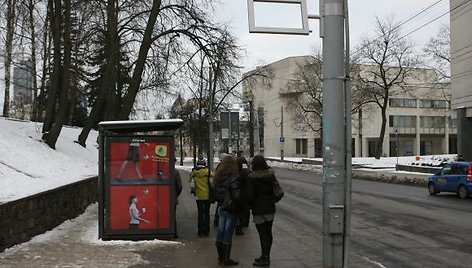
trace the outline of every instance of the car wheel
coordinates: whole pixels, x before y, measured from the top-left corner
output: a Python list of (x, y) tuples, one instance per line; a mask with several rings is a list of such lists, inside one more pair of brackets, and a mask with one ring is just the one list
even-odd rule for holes
[(428, 184), (428, 188), (430, 196), (431, 195), (435, 195), (439, 193), (439, 192), (436, 188), (434, 184), (434, 182), (433, 184), (432, 182)]
[(463, 199), (467, 198), (468, 196), (467, 188), (463, 185), (461, 185), (460, 187), (459, 185), (458, 191), (459, 192), (457, 192), (460, 198)]

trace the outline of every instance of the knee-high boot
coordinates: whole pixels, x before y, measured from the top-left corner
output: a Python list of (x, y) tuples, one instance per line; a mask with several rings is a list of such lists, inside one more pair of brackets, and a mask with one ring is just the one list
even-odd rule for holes
[(255, 259), (254, 266), (269, 266), (270, 264), (270, 252), (272, 241), (271, 231), (270, 227), (271, 226), (266, 223), (262, 223), (264, 224), (256, 224), (256, 227), (258, 231), (260, 239), (261, 249), (262, 254), (259, 258)]
[(230, 258), (231, 253), (231, 249), (232, 245), (230, 242), (229, 244), (223, 243), (224, 255), (223, 266), (234, 266), (239, 264), (239, 263), (235, 261)]
[(223, 262), (225, 258), (223, 246), (223, 242), (221, 241), (216, 241), (216, 245), (218, 256), (218, 264), (223, 264)]

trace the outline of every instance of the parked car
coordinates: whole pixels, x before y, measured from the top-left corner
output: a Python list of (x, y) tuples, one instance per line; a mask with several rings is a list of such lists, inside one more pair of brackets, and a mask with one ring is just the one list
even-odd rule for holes
[(447, 164), (436, 174), (428, 178), (428, 190), (431, 195), (435, 195), (441, 192), (456, 192), (460, 198), (467, 198), (472, 192), (472, 162), (452, 162)]

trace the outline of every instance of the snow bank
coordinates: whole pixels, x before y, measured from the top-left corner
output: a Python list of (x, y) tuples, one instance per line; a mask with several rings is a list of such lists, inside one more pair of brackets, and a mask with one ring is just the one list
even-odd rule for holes
[(51, 149), (41, 141), (41, 123), (18, 121), (0, 118), (0, 189), (0, 203), (11, 201), (69, 184), (98, 174), (98, 153), (96, 140), (98, 134), (95, 130), (91, 132), (87, 141), (87, 149), (74, 142), (82, 129), (67, 127), (63, 127), (56, 146), (56, 150)]

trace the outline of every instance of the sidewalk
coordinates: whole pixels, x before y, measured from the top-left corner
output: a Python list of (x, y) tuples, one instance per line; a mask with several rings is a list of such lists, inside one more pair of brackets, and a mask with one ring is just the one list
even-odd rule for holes
[[(179, 239), (184, 244), (173, 248), (168, 248), (159, 252), (139, 252), (144, 259), (150, 263), (145, 265), (141, 264), (132, 267), (191, 267), (195, 268), (206, 267), (222, 267), (217, 264), (217, 257), (215, 244), (216, 227), (212, 227), (209, 237), (201, 238), (197, 237), (196, 221), (197, 217), (196, 204), (193, 196), (189, 194), (188, 177), (188, 172), (180, 170), (184, 186), (177, 210)], [(306, 267), (322, 267), (322, 240), (321, 233), (313, 232), (308, 232), (294, 221), (288, 221), (276, 215), (274, 223), (274, 242), (271, 254), (271, 267), (289, 268)], [(233, 241), (232, 258), (240, 262), (237, 267), (252, 267), (253, 260), (260, 255), (259, 239), (255, 225), (251, 222), (248, 228), (244, 230), (245, 234), (241, 236), (234, 236)], [(366, 268), (379, 266), (356, 254), (351, 254), (350, 267)], [(211, 223), (213, 223), (215, 205), (212, 205), (211, 214)]]
[[(177, 242), (153, 241), (138, 242), (120, 241), (102, 241), (98, 239), (97, 205), (93, 205), (81, 216), (71, 221), (67, 221), (50, 232), (36, 237), (31, 241), (6, 250), (0, 254), (0, 268), (21, 267), (189, 267), (195, 268), (212, 267), (218, 267), (216, 250), (214, 245), (215, 241), (216, 227), (212, 227), (209, 237), (201, 238), (197, 237), (197, 211), (194, 197), (189, 193), (188, 178), (188, 172), (180, 170), (184, 186), (177, 210), (178, 232), (180, 237)], [(288, 216), (276, 216), (274, 223), (274, 242), (271, 255), (271, 267), (295, 268), (300, 267), (322, 267), (322, 258), (321, 231), (310, 229)], [(253, 260), (260, 255), (259, 239), (254, 224), (250, 223), (243, 236), (235, 236), (233, 240), (232, 258), (240, 262), (239, 267), (252, 267)], [(350, 259), (350, 267), (359, 268), (379, 267), (378, 265), (352, 252)], [(211, 219), (213, 220), (215, 206), (213, 204), (211, 212)]]

